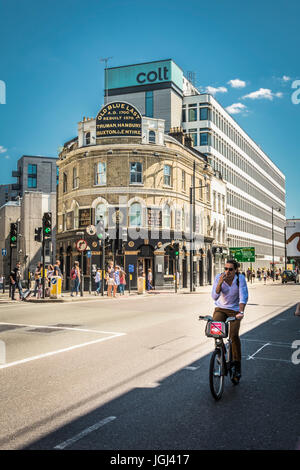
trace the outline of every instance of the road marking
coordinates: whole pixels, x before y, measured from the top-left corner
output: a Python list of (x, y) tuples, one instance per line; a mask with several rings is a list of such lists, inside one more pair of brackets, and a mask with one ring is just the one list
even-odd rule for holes
[(194, 371), (198, 369), (199, 369), (199, 365), (198, 367), (192, 366), (188, 366), (183, 369), (188, 370)]
[(0, 370), (22, 364), (32, 361), (48, 357), (65, 352), (66, 352), (84, 347), (102, 342), (121, 336), (126, 335), (125, 333), (117, 333), (115, 334), (107, 337), (92, 341), (73, 346), (67, 348), (61, 349), (47, 353), (27, 358), (17, 361), (9, 363), (2, 365), (0, 365)]
[(58, 329), (75, 331), (86, 332), (97, 333), (104, 334), (121, 335), (125, 333), (112, 332), (108, 331), (94, 330), (75, 328), (69, 327), (62, 327), (43, 325), (32, 325), (26, 324), (12, 323), (0, 322), (0, 325), (10, 325), (27, 327), (34, 328), (43, 328)]
[(264, 344), (261, 348), (260, 348), (252, 355), (248, 356), (247, 360), (250, 360), (254, 358), (254, 356), (264, 348), (269, 345), (271, 344), (269, 343)]
[(86, 429), (80, 433), (69, 439), (54, 447), (54, 450), (62, 450), (70, 446), (79, 440), (91, 433), (95, 431), (112, 421), (116, 419), (116, 417), (115, 416), (111, 416), (104, 419), (92, 426)]

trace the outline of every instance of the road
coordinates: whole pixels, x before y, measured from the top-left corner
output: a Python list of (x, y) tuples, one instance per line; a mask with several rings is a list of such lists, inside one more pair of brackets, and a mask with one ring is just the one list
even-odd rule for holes
[(0, 305), (0, 351), (2, 345), (2, 363), (0, 369), (1, 403), (0, 449), (68, 449), (133, 450), (249, 449), (300, 449), (299, 404), (300, 366), (291, 361), (294, 352), (294, 362), (300, 362), (300, 352), (291, 347), (294, 341), (300, 340), (300, 318), (293, 315), (295, 305), (300, 299), (300, 287), (296, 285), (256, 285), (249, 288), (249, 302), (241, 328), (243, 363), (241, 384), (235, 388), (226, 378), (224, 394), (220, 402), (215, 402), (210, 393), (208, 383), (208, 364), (214, 341), (204, 336), (204, 323), (197, 321), (197, 314), (212, 313), (213, 304), (209, 293), (187, 294), (164, 294), (58, 304), (31, 304), (19, 303)]

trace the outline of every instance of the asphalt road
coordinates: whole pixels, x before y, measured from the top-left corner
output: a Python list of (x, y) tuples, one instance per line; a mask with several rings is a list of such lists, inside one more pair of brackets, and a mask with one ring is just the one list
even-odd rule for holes
[[(198, 314), (212, 313), (213, 303), (208, 293), (189, 295), (162, 294), (138, 297), (89, 301), (67, 304), (30, 304), (20, 303), (0, 305), (0, 388), (1, 392), (0, 413), (0, 449), (68, 449), (133, 450), (248, 449), (300, 449), (300, 403), (299, 399), (300, 379), (300, 365), (292, 362), (300, 362), (300, 318), (293, 315), (295, 305), (300, 299), (300, 285), (251, 285), (249, 302), (241, 328), (243, 362), (241, 383), (235, 388), (227, 378), (221, 402), (215, 402), (210, 393), (208, 382), (208, 365), (214, 341), (204, 336), (204, 323), (197, 320)], [(291, 345), (299, 339), (298, 352)]]

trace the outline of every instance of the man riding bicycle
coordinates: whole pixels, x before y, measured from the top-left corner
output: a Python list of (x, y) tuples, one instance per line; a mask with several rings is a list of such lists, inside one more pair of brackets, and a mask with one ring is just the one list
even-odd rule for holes
[(244, 316), (244, 312), (248, 299), (248, 290), (245, 277), (239, 273), (238, 269), (239, 265), (235, 260), (228, 260), (225, 265), (224, 272), (216, 276), (213, 286), (212, 293), (212, 298), (214, 299), (216, 307), (214, 311), (213, 318), (214, 321), (218, 321), (225, 322), (226, 318), (235, 316), (236, 320), (231, 323), (230, 333), (230, 337), (232, 341), (233, 367), (233, 375), (238, 381), (241, 377), (241, 345), (239, 336), (240, 320), (242, 320)]

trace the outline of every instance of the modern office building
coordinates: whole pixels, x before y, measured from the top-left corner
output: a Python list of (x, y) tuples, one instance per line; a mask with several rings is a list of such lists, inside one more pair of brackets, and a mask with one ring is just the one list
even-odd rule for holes
[(167, 132), (172, 126), (180, 126), (192, 137), (195, 149), (206, 155), (214, 170), (220, 173), (223, 180), (226, 184), (227, 212), (226, 239), (230, 247), (255, 247), (256, 261), (253, 267), (270, 267), (274, 259), (277, 266), (283, 267), (284, 259), (285, 193), (285, 176), (270, 158), (220, 104), (212, 95), (199, 92), (184, 76), (182, 70), (169, 58), (168, 60), (119, 67), (107, 68), (105, 72), (106, 83), (105, 90), (105, 102), (110, 102), (116, 99), (128, 101), (138, 108), (143, 115), (165, 120)]

